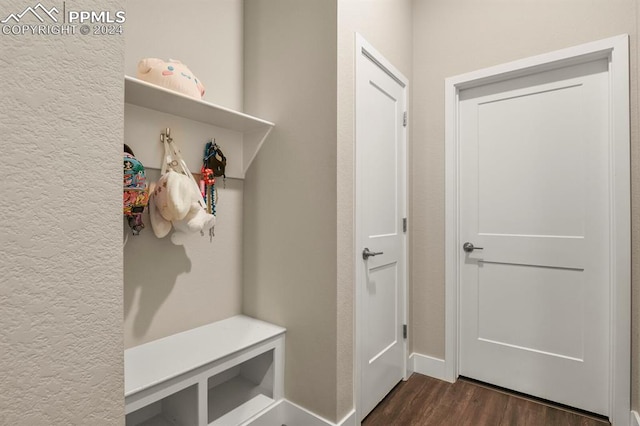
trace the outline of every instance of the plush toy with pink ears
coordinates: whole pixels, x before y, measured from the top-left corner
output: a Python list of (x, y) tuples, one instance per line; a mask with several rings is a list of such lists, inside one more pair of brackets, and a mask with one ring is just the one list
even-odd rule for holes
[(191, 233), (208, 231), (215, 225), (216, 219), (214, 215), (206, 213), (199, 202), (201, 195), (189, 176), (170, 170), (161, 176), (152, 192), (149, 205), (151, 223), (155, 234), (159, 239), (167, 235), (173, 226), (178, 232)]
[(185, 241), (180, 235), (201, 231), (204, 236), (204, 231), (208, 231), (213, 238), (213, 229), (217, 217), (206, 212), (206, 204), (203, 199), (199, 186), (190, 172), (179, 150), (170, 135), (170, 128), (161, 134), (161, 140), (164, 145), (165, 153), (161, 169), (161, 176), (155, 187), (151, 189), (151, 195), (149, 199), (149, 210), (152, 227), (155, 234), (158, 238), (162, 238), (168, 234), (173, 226), (177, 232), (171, 237), (175, 245)]
[(137, 68), (137, 78), (144, 81), (187, 95), (197, 99), (202, 99), (205, 93), (205, 88), (201, 81), (191, 72), (187, 66), (176, 60), (171, 59), (168, 61), (156, 58), (147, 58), (140, 61)]

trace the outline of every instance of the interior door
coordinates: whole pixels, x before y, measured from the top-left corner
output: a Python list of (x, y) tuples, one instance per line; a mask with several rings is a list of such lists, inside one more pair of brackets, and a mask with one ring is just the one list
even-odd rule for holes
[(356, 199), (357, 301), (357, 333), (359, 337), (360, 391), (360, 414), (363, 419), (405, 375), (405, 355), (403, 331), (405, 296), (405, 235), (403, 229), (406, 205), (405, 153), (406, 139), (406, 84), (402, 76), (383, 65), (384, 59), (371, 48), (360, 48), (357, 53), (356, 98)]
[(460, 91), (460, 250), (465, 252), (460, 265), (460, 338), (459, 373), (463, 375), (607, 416), (609, 404), (610, 208), (609, 155), (608, 61), (603, 59)]

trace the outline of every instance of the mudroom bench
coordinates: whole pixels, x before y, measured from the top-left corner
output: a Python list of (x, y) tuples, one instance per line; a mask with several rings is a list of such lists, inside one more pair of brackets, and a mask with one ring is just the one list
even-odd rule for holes
[(162, 426), (166, 425), (199, 426), (225, 426), (246, 424), (276, 405), (283, 398), (283, 379), (285, 328), (242, 315), (226, 319), (125, 350), (124, 365), (126, 426)]

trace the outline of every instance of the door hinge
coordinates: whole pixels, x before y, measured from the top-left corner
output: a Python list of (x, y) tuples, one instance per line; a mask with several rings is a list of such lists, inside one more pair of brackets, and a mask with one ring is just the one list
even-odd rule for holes
[(407, 112), (406, 110), (403, 114), (403, 127), (407, 127), (408, 115), (407, 117)]
[(407, 339), (408, 332), (407, 328), (407, 324), (403, 324), (403, 338), (406, 339)]
[(407, 218), (403, 218), (402, 224), (403, 232), (406, 233), (407, 231)]

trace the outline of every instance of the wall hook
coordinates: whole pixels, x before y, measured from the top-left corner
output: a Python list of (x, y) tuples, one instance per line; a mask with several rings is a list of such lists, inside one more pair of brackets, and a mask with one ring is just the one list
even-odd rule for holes
[(166, 138), (166, 140), (169, 143), (173, 142), (172, 141), (172, 139), (170, 135), (171, 131), (170, 128), (166, 128), (166, 130), (165, 131), (161, 133), (160, 138), (161, 143), (164, 143)]

